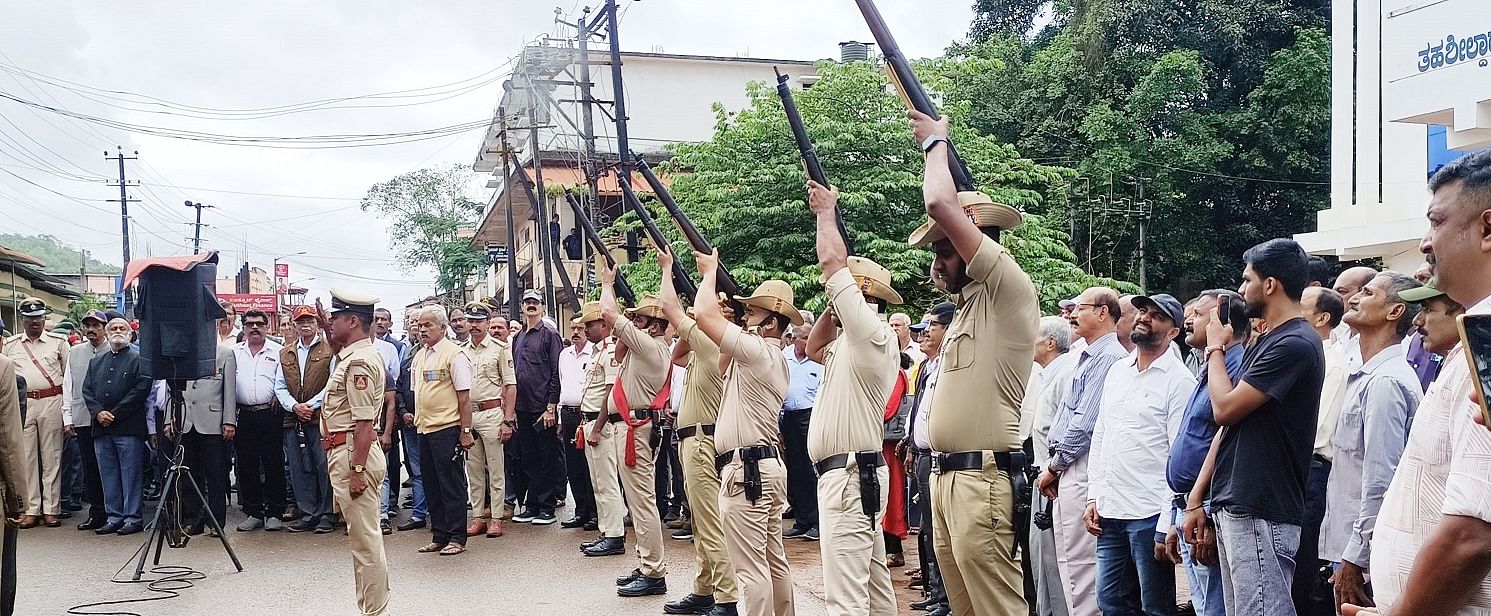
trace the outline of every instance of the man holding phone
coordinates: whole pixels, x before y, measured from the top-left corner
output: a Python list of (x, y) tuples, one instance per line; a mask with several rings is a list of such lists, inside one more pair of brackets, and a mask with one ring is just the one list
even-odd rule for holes
[[(1343, 606), (1342, 614), (1381, 613), (1410, 615), (1486, 614), (1491, 597), (1491, 501), (1486, 483), (1491, 476), (1491, 432), (1474, 422), (1483, 410), (1470, 398), (1475, 388), (1463, 348), (1454, 348), (1445, 358), (1442, 372), (1424, 395), (1398, 469), (1383, 501), (1374, 533), (1371, 567), (1376, 598), (1383, 610), (1360, 610), (1354, 605)], [(1479, 152), (1459, 159), (1442, 168), (1428, 183), (1433, 194), (1427, 211), (1428, 229), (1419, 247), (1434, 267), (1436, 287), (1457, 303), (1467, 306), (1466, 318), (1491, 314), (1491, 152)]]

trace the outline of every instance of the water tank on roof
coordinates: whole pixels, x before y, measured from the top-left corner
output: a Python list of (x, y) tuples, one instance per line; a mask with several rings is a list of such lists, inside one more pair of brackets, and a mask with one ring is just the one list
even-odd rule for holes
[(869, 56), (869, 45), (858, 41), (839, 42), (841, 62), (850, 62), (867, 60)]

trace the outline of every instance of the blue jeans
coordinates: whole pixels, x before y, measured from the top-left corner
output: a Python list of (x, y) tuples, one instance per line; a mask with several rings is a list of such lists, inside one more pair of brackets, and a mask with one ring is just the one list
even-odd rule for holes
[[(418, 437), (415, 428), (400, 428), (399, 437), (403, 458), (411, 471), (413, 506), (410, 521), (426, 520), (428, 512), (427, 503), (424, 492), (418, 445)], [(387, 519), (390, 508), (397, 503), (400, 493), (400, 486), (392, 483), (393, 474), (389, 472), (384, 481), (384, 499), (380, 506), (381, 517)]]
[(325, 451), (322, 447), (320, 429), (317, 421), (300, 424), (302, 429), (288, 428), (283, 429), (283, 447), (295, 500), (303, 518), (318, 520), (322, 516), (332, 514), (332, 495)]
[(1301, 536), (1301, 526), (1275, 522), (1221, 510), (1214, 514), (1227, 612), (1228, 616), (1296, 616), (1296, 610), (1290, 591), (1295, 565), (1295, 556)]
[(141, 511), (143, 487), (143, 463), (145, 459), (145, 438), (140, 436), (98, 435), (94, 437), (94, 445), (99, 464), (100, 475), (104, 496), (104, 506), (109, 524), (142, 523)]
[[(1191, 602), (1198, 616), (1226, 616), (1221, 571), (1217, 568), (1201, 564), (1192, 560), (1190, 544), (1182, 538), (1179, 543), (1188, 579)], [(1172, 522), (1178, 530), (1184, 520), (1184, 511), (1178, 508), (1172, 508)]]
[(1174, 566), (1155, 559), (1156, 529), (1159, 519), (1159, 514), (1147, 518), (1134, 520), (1102, 519), (1102, 533), (1097, 539), (1097, 594), (1100, 611), (1105, 616), (1172, 616), (1175, 608)]

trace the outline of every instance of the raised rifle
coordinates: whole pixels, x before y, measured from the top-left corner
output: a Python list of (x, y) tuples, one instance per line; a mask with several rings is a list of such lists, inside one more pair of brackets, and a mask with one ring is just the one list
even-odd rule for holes
[[(617, 264), (610, 251), (573, 193), (566, 189), (565, 194), (566, 199), (572, 209), (576, 221), (585, 237), (595, 251), (603, 256), (608, 268), (616, 268)], [(618, 298), (627, 306), (636, 306), (636, 295), (618, 270), (614, 286)]]
[[(693, 249), (706, 255), (714, 250), (678, 205), (667, 189), (652, 171), (650, 167), (642, 157), (633, 153), (637, 171), (641, 174), (670, 215)], [(743, 290), (724, 265), (720, 264), (717, 270), (717, 290), (726, 294), (734, 303), (733, 296), (744, 295)], [(738, 315), (744, 315), (743, 306), (735, 306)]]
[[(788, 84), (788, 76), (782, 74), (773, 66), (777, 79), (777, 91), (780, 97), (796, 143), (800, 152), (807, 175), (813, 181), (827, 189), (831, 186), (818, 158), (813, 144), (809, 136)], [(836, 227), (849, 254), (854, 254), (854, 243), (846, 228), (841, 210), (836, 207), (835, 214)]]
[[(637, 215), (645, 232), (654, 244), (660, 248), (669, 248), (669, 243), (663, 235), (650, 214), (634, 192), (630, 185), (629, 178), (618, 177), (618, 184), (621, 188), (624, 199)], [(689, 298), (693, 298), (697, 293), (697, 286), (683, 269), (679, 261), (674, 258), (672, 270), (674, 281), (675, 289), (681, 296), (685, 294)]]
[[(884, 57), (893, 84), (908, 107), (912, 108), (934, 119), (941, 117), (934, 104), (913, 72), (908, 61), (896, 42), (872, 0), (855, 0)], [(948, 149), (949, 166), (957, 191), (964, 192), (976, 190), (971, 174), (965, 162), (957, 153), (952, 142), (948, 141), (946, 145)]]

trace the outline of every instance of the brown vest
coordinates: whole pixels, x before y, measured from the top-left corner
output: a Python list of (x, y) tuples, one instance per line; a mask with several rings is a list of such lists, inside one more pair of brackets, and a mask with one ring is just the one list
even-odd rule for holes
[[(331, 361), (333, 354), (328, 343), (323, 339), (318, 339), (311, 348), (308, 354), (305, 375), (301, 374), (297, 353), (299, 339), (295, 338), (281, 348), (280, 355), (281, 368), (287, 389), (296, 402), (306, 402), (325, 389), (330, 377)], [(293, 413), (286, 421), (287, 425), (292, 425)]]

